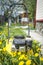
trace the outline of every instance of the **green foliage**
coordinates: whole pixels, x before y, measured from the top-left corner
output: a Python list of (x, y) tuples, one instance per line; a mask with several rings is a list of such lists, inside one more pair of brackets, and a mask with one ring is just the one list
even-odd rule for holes
[(5, 46), (6, 48), (6, 41), (4, 40), (0, 40), (1, 45), (0, 43), (0, 49), (4, 48)]
[(30, 19), (34, 19), (36, 7), (36, 0), (24, 0), (25, 5), (26, 3), (27, 8), (30, 13), (29, 17)]
[(11, 58), (12, 58), (9, 53), (5, 52), (2, 50), (0, 53), (0, 61), (1, 65), (12, 65)]
[(4, 30), (2, 29), (4, 28), (0, 27), (0, 31)]
[[(20, 62), (23, 61), (24, 62), (24, 65), (26, 65), (26, 62), (28, 61), (31, 60), (31, 65), (34, 65), (35, 64), (35, 65), (40, 65), (40, 58), (39, 58), (39, 53), (40, 51), (38, 50), (38, 53), (37, 50), (39, 48), (39, 46), (37, 41), (33, 40), (33, 43), (32, 43), (32, 49), (28, 50), (28, 52), (26, 54), (24, 52), (17, 52), (15, 51), (15, 52), (11, 52), (9, 53), (5, 50), (6, 49), (5, 47), (0, 51), (0, 63), (1, 65), (19, 65)], [(43, 62), (41, 61), (41, 65), (43, 65)], [(36, 48), (36, 46), (38, 47)], [(3, 41), (3, 42), (5, 42)], [(33, 46), (33, 45), (35, 45)], [(35, 47), (34, 46), (35, 46)], [(34, 52), (35, 51), (35, 52)], [(29, 62), (28, 62), (29, 63)], [(21, 65), (21, 64), (20, 64)]]
[(1, 48), (2, 46), (2, 48), (6, 47), (6, 41), (4, 40), (2, 40)]

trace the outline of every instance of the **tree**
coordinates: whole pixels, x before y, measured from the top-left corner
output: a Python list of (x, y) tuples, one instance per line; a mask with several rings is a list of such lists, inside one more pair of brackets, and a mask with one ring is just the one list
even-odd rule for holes
[(4, 10), (4, 16), (7, 18), (11, 17), (12, 19), (12, 14), (16, 6), (17, 9), (18, 8), (20, 7), (15, 5), (15, 3), (22, 3), (22, 0), (0, 0), (2, 8), (1, 9), (3, 12)]
[(30, 13), (29, 17), (30, 19), (34, 19), (36, 7), (36, 0), (24, 0), (25, 5), (26, 3), (27, 8)]
[[(9, 17), (11, 17), (13, 12), (16, 6), (18, 8), (20, 6), (17, 6), (13, 3), (22, 3), (23, 2), (26, 6), (28, 10), (30, 13), (29, 17), (30, 19), (34, 19), (35, 12), (36, 8), (36, 0), (0, 0), (2, 8), (2, 9), (4, 12), (5, 17), (11, 16)], [(10, 14), (9, 16), (9, 12), (10, 10)]]

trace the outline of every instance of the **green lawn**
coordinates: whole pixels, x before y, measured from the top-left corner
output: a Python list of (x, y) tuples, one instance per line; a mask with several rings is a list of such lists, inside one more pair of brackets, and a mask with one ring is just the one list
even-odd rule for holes
[[(9, 37), (14, 37), (16, 35), (22, 35), (26, 36), (26, 34), (23, 30), (22, 28), (15, 28), (15, 26), (10, 26), (9, 29)], [(8, 27), (6, 26), (1, 26), (0, 29), (1, 34), (4, 34), (7, 38), (8, 36)]]
[[(23, 35), (26, 36), (26, 33), (23, 30), (28, 30), (28, 28), (15, 28), (15, 26), (20, 26), (20, 23), (14, 24), (13, 22), (9, 28), (9, 37), (14, 37), (15, 35)], [(8, 37), (8, 25), (7, 26), (6, 25), (0, 26), (0, 32), (5, 35), (6, 37)], [(30, 23), (29, 26), (30, 26), (30, 30), (33, 30), (34, 29), (33, 24)], [(7, 23), (8, 24), (8, 23)], [(27, 26), (28, 26), (28, 25)]]
[(26, 35), (26, 34), (23, 30), (22, 28), (10, 28), (9, 31), (10, 29), (10, 34), (9, 32), (10, 36), (21, 35), (27, 36)]

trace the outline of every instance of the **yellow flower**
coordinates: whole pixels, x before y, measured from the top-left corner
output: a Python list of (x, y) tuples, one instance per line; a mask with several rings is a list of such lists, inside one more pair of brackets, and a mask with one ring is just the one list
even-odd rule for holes
[(24, 56), (24, 60), (28, 60), (28, 56)]
[(19, 64), (20, 65), (24, 65), (24, 61), (20, 61)]
[(0, 39), (0, 44), (2, 44), (2, 41)]
[(10, 52), (10, 55), (15, 57), (16, 56), (16, 52)]
[(33, 53), (33, 50), (31, 50), (33, 49), (29, 50), (30, 55), (34, 54)]
[(38, 48), (37, 51), (41, 51), (41, 48)]
[(20, 54), (19, 60), (20, 60), (24, 59), (25, 55), (26, 54), (22, 54), (21, 56)]
[(43, 57), (40, 57), (40, 61), (43, 61)]
[(35, 53), (35, 57), (38, 57), (40, 55), (37, 53)]
[(21, 52), (18, 52), (18, 55), (21, 55)]
[(6, 47), (5, 47), (1, 50), (6, 51)]
[(31, 60), (27, 60), (26, 63), (26, 65), (30, 65), (31, 64)]
[(16, 52), (14, 52), (13, 54), (14, 58), (16, 56)]
[(8, 45), (8, 38), (6, 41), (6, 50), (10, 53), (11, 52), (12, 42), (11, 43), (10, 41)]
[(28, 58), (29, 57), (25, 56), (25, 54), (21, 54), (23, 55), (20, 55), (19, 60), (28, 60)]

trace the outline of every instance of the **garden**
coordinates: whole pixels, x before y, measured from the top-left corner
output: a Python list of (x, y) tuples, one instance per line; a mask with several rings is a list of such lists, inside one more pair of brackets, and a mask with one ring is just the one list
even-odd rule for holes
[[(41, 52), (40, 45), (37, 41), (33, 40), (32, 44), (32, 48), (30, 49), (28, 49), (27, 53), (23, 52), (18, 51), (20, 52), (12, 51), (11, 50), (11, 44), (9, 43), (8, 45), (8, 41), (4, 40), (1, 39), (0, 42), (0, 65), (43, 65), (43, 57), (39, 56), (41, 55), (40, 52)], [(11, 40), (11, 39), (10, 38), (10, 40)]]
[[(12, 42), (9, 42), (8, 44), (8, 34), (7, 36), (8, 32), (7, 27), (2, 27), (4, 26), (0, 27), (0, 32), (1, 30), (0, 35), (0, 65), (43, 65), (43, 57), (41, 56), (41, 52), (40, 43), (35, 40), (32, 41), (32, 48), (29, 48), (27, 51), (27, 53), (23, 51), (20, 51), (16, 52), (18, 51), (13, 51), (11, 50), (12, 44)], [(13, 35), (15, 36), (18, 32), (18, 35), (20, 35), (20, 34), (25, 36), (26, 38), (26, 33), (22, 31), (24, 30), (20, 28), (15, 28), (17, 29), (14, 28), (10, 29), (12, 27), (9, 28), (10, 30), (10, 34), (9, 41), (13, 41)], [(12, 35), (11, 33), (12, 31), (13, 33)], [(5, 34), (5, 32), (6, 32), (6, 33)], [(16, 34), (16, 32), (17, 32), (17, 33)]]
[[(32, 34), (32, 31), (35, 31), (36, 28), (35, 28), (36, 27), (36, 21), (35, 21), (36, 0), (0, 0), (0, 65), (43, 65), (43, 45), (41, 46), (41, 43), (36, 40), (34, 40), (31, 36), (29, 36), (30, 35), (30, 29)], [(25, 40), (25, 46), (21, 48), (18, 49), (16, 48), (16, 45), (17, 45), (18, 48), (18, 45), (17, 44), (19, 44), (18, 41), (21, 43), (21, 46), (23, 46), (24, 43), (24, 40)], [(14, 37), (16, 36), (24, 36), (24, 38), (22, 39), (19, 38), (19, 41), (18, 38), (15, 39)], [(30, 41), (30, 38), (32, 39), (32, 42), (31, 43), (29, 42)], [(31, 45), (31, 47), (29, 45), (26, 45), (27, 42), (29, 44)], [(15, 48), (12, 49), (13, 45), (15, 45)], [(14, 43), (15, 40), (17, 41)], [(28, 31), (28, 34), (26, 32)], [(28, 40), (25, 40), (27, 38)], [(23, 44), (22, 44), (23, 41)], [(25, 24), (27, 24), (25, 25)], [(21, 41), (21, 40), (23, 40)], [(16, 43), (16, 45), (15, 44)], [(35, 21), (35, 22), (34, 21)], [(26, 28), (25, 27), (26, 27)], [(28, 35), (28, 36), (27, 36)], [(34, 36), (34, 35), (33, 36)], [(20, 46), (19, 46), (20, 47)]]

